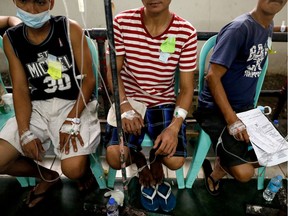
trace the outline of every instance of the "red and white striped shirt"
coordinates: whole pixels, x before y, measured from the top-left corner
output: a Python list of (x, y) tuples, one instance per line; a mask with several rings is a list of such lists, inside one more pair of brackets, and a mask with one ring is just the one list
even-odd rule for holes
[[(127, 10), (116, 16), (114, 20), (114, 35), (116, 54), (118, 56), (125, 55), (124, 65), (120, 73), (124, 84), (126, 96), (132, 98), (145, 104), (150, 107), (166, 104), (171, 104), (175, 103), (176, 99), (174, 91), (175, 79), (175, 71), (178, 64), (180, 72), (191, 72), (196, 69), (197, 49), (197, 37), (196, 30), (189, 22), (174, 14), (171, 22), (167, 29), (160, 36), (152, 37), (144, 26), (143, 19), (144, 6), (142, 8)], [(174, 53), (168, 54), (169, 58), (164, 60), (160, 58), (160, 46), (166, 39), (172, 37), (176, 39)]]

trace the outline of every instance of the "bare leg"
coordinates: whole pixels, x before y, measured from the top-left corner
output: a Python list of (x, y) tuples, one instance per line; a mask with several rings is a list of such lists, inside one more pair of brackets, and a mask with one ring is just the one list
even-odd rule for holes
[(63, 174), (69, 178), (70, 179), (77, 180), (78, 184), (78, 187), (79, 191), (83, 192), (87, 191), (91, 191), (91, 189), (94, 189), (97, 184), (95, 177), (92, 172), (91, 168), (90, 167), (90, 160), (88, 155), (80, 155), (82, 156), (77, 156), (65, 159), (61, 161), (61, 166)]
[[(59, 175), (57, 172), (53, 171), (42, 166), (36, 164), (32, 159), (22, 156), (20, 156), (18, 151), (11, 145), (7, 141), (0, 140), (0, 174), (7, 174), (13, 176), (35, 177), (43, 180), (35, 187), (34, 194), (40, 194), (46, 191), (58, 181)], [(32, 200), (29, 204), (29, 208), (34, 206), (44, 198), (40, 197), (38, 199)]]
[[(135, 163), (138, 169), (142, 169), (139, 173), (139, 183), (145, 187), (154, 186), (156, 183), (153, 178), (148, 166), (147, 167), (147, 162), (145, 157), (143, 153), (139, 152), (136, 152), (132, 150), (129, 152), (131, 153), (131, 157), (132, 163)], [(146, 166), (145, 167), (145, 168), (142, 167)]]
[(156, 150), (155, 149), (151, 149), (150, 153), (149, 160), (151, 164), (150, 165), (150, 170), (153, 178), (155, 182), (155, 184), (161, 184), (163, 180), (164, 176), (164, 174), (162, 164), (163, 160), (163, 156), (158, 155), (156, 158), (155, 154)]

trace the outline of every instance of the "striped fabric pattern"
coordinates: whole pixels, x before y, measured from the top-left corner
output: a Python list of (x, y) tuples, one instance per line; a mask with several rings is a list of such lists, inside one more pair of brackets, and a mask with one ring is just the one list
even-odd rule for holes
[[(174, 14), (171, 22), (168, 28), (159, 36), (153, 37), (149, 34), (144, 25), (141, 14), (144, 12), (144, 7), (136, 9), (128, 10), (116, 16), (114, 22), (115, 47), (117, 56), (125, 55), (125, 59), (123, 67), (121, 71), (121, 76), (124, 83), (126, 96), (133, 98), (144, 103), (149, 107), (165, 104), (171, 104), (175, 103), (175, 95), (174, 91), (175, 79), (175, 71), (178, 64), (181, 72), (192, 72), (196, 69), (197, 49), (197, 37), (196, 30), (189, 22)], [(169, 37), (176, 37), (175, 51), (168, 57), (167, 61), (160, 60), (160, 45)]]

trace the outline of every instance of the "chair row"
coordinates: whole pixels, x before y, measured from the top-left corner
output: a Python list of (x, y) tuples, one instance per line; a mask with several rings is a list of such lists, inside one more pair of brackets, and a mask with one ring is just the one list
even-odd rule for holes
[[(196, 144), (194, 152), (190, 166), (185, 181), (183, 168), (176, 170), (176, 175), (178, 187), (180, 189), (187, 188), (191, 188), (201, 168), (203, 162), (209, 150), (211, 145), (211, 141), (208, 135), (204, 131), (200, 129), (198, 140)], [(98, 152), (90, 155), (91, 168), (101, 189), (108, 187), (106, 186), (113, 188), (116, 176), (116, 170), (109, 168), (107, 183), (106, 182), (106, 177), (103, 170), (100, 159), (100, 155)], [(202, 47), (199, 56), (199, 85), (198, 90), (200, 94), (203, 87), (205, 71), (206, 60), (209, 53), (213, 47), (215, 43), (216, 39), (216, 34), (207, 40)], [(99, 56), (95, 45), (91, 39), (87, 37), (88, 43), (93, 60), (93, 70), (96, 78), (98, 84), (98, 67), (99, 60), (103, 59), (103, 56)], [(267, 68), (268, 59), (261, 73), (258, 83), (257, 87), (257, 91), (254, 100), (254, 105), (256, 106), (262, 86)], [(258, 168), (258, 190), (263, 189), (264, 185), (265, 167)], [(30, 177), (17, 177), (18, 180), (23, 187), (31, 185), (35, 185), (35, 179)], [(15, 115), (13, 111), (12, 111), (4, 115), (1, 115), (0, 126), (0, 130), (8, 119)], [(147, 147), (152, 147), (153, 143), (147, 135), (146, 135), (141, 145)], [(98, 97), (98, 85), (95, 88), (95, 92)], [(178, 85), (176, 85), (175, 89), (176, 95), (178, 92)], [(178, 83), (178, 73), (176, 73), (176, 83)], [(1, 49), (2, 47), (2, 37), (0, 41)], [(1, 85), (4, 86), (0, 76)]]

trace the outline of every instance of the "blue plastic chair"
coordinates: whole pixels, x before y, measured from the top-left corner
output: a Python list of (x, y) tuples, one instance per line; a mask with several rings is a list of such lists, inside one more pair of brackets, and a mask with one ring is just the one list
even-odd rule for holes
[[(98, 148), (96, 152), (96, 153), (91, 154), (90, 157), (90, 166), (93, 173), (101, 190), (107, 188), (106, 183), (104, 171), (101, 164), (99, 157)], [(93, 62), (93, 70), (96, 80), (96, 85), (94, 91), (96, 98), (98, 98), (98, 64), (99, 66), (98, 53), (96, 47), (91, 38), (90, 38), (86, 36)], [(35, 186), (35, 178), (33, 177), (17, 177), (17, 179), (23, 188), (24, 187), (31, 186)], [(1, 116), (0, 123), (0, 130), (2, 129), (8, 119), (16, 115), (15, 114), (12, 110), (10, 113), (0, 115)], [(2, 36), (0, 39), (0, 46), (3, 50), (3, 47)], [(0, 77), (1, 85), (4, 87), (2, 80), (0, 75)]]
[[(191, 188), (199, 172), (205, 158), (209, 150), (211, 145), (211, 141), (209, 135), (207, 134), (200, 128), (198, 140), (196, 144), (193, 156), (186, 178), (186, 188)], [(200, 52), (199, 59), (199, 95), (203, 89), (205, 72), (205, 68), (207, 56), (210, 51), (215, 45), (217, 35), (214, 35), (207, 40), (202, 47)], [(258, 80), (256, 92), (254, 99), (254, 106), (256, 106), (264, 80), (268, 65), (268, 59), (267, 59), (263, 68), (260, 76)], [(257, 187), (259, 191), (264, 188), (265, 167), (259, 167), (258, 170), (258, 178)]]
[[(185, 184), (183, 167), (179, 168), (180, 169), (175, 170), (177, 183), (178, 185), (178, 189), (183, 189), (185, 188)], [(114, 168), (109, 167), (108, 175), (107, 186), (111, 188), (114, 188), (115, 178), (116, 180), (116, 174), (117, 170), (113, 169)], [(147, 134), (145, 134), (144, 138), (141, 144), (142, 147), (153, 147), (153, 142)], [(175, 76), (175, 83), (174, 90), (176, 95), (178, 95), (179, 89), (179, 72), (178, 68), (177, 68)]]

